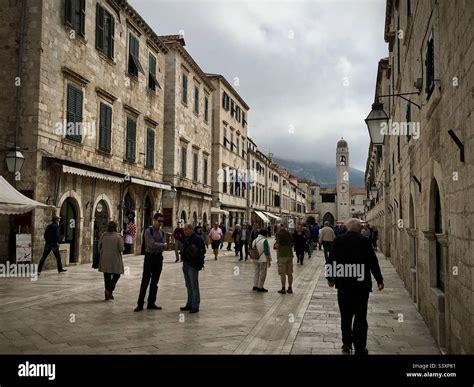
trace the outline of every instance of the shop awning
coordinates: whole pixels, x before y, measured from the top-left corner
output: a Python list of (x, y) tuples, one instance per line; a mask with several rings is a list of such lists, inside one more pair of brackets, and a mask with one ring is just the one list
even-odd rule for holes
[(132, 177), (130, 180), (131, 180), (131, 183), (137, 184), (160, 189), (167, 190), (171, 191), (171, 186), (166, 184), (160, 183), (155, 182), (141, 179)]
[(74, 167), (65, 165), (63, 165), (62, 168), (63, 172), (77, 175), (87, 177), (104, 180), (116, 183), (122, 183), (124, 182), (124, 178), (119, 177), (107, 174), (96, 172), (91, 171), (84, 169)]
[(270, 221), (266, 215), (263, 212), (255, 210), (253, 211), (266, 223), (270, 223)]
[(41, 203), (31, 199), (25, 196), (18, 191), (12, 186), (0, 175), (0, 214), (6, 214), (6, 215), (27, 213), (36, 208), (41, 208), (50, 209), (54, 208), (53, 206)]
[(211, 214), (218, 214), (229, 215), (229, 212), (216, 207), (211, 207)]
[(269, 212), (265, 212), (265, 214), (271, 218), (275, 219), (276, 220), (281, 221), (282, 219), (282, 218), (273, 214)]

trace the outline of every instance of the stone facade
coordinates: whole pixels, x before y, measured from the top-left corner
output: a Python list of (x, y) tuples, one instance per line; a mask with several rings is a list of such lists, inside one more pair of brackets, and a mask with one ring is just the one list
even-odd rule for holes
[[(124, 1), (86, 0), (82, 25), (69, 26), (65, 17), (64, 3), (53, 0), (40, 0), (27, 7), (24, 54), (21, 59), (22, 103), (19, 146), (28, 149), (20, 180), (16, 182), (17, 189), (28, 192), (34, 199), (54, 205), (56, 214), (62, 214), (63, 259), (67, 262), (90, 262), (95, 238), (109, 220), (116, 220), (120, 226), (130, 212), (134, 212), (138, 230), (134, 251), (139, 251), (141, 229), (151, 222), (151, 214), (159, 208), (162, 191), (162, 161), (164, 94), (160, 89), (151, 90), (149, 86), (149, 58), (152, 54), (156, 62), (156, 81), (164, 85), (164, 54), (167, 48), (138, 14)], [(1, 140), (8, 143), (13, 136), (12, 129), (11, 89), (5, 85), (11, 85), (12, 68), (16, 65), (15, 60), (2, 64), (3, 86), (0, 91), (1, 99), (9, 102), (2, 105)], [(52, 212), (36, 209), (26, 221), (33, 236), (33, 262), (37, 261), (42, 252), (44, 227), (50, 220)], [(112, 19), (113, 49), (106, 54), (97, 48), (96, 14), (100, 9)], [(11, 21), (1, 21), (2, 36), (17, 36), (20, 14), (20, 2), (9, 1), (4, 13)], [(111, 113), (109, 151), (100, 150), (101, 105), (107, 106)], [(70, 123), (67, 107), (76, 106), (75, 114), (81, 114), (82, 137), (66, 137), (66, 123)], [(129, 62), (130, 34), (139, 42), (136, 59), (145, 70), (137, 76), (129, 74)], [(126, 128), (128, 119), (136, 123), (135, 142), (129, 142), (130, 158), (125, 160), (127, 141)], [(19, 223), (25, 222), (24, 217), (9, 217), (10, 230), (16, 230)], [(147, 134), (151, 130), (154, 136), (154, 148), (148, 148)], [(12, 58), (16, 58), (17, 43), (12, 39), (10, 43)], [(13, 254), (2, 250), (3, 260)], [(68, 97), (75, 97), (68, 105)]]
[[(411, 8), (407, 8), (407, 2), (387, 0), (385, 39), (389, 46), (389, 57), (379, 62), (376, 95), (413, 92), (419, 93), (407, 97), (415, 104), (397, 97), (383, 98), (384, 108), (392, 121), (381, 151), (371, 147), (367, 164), (366, 180), (369, 188), (374, 185), (379, 188), (372, 200), (373, 206), (368, 215), (369, 221), (382, 226), (381, 240), (384, 253), (390, 257), (440, 347), (451, 353), (474, 353), (474, 240), (472, 235), (473, 201), (472, 169), (474, 162), (471, 150), (474, 146), (473, 122), (474, 34), (472, 27), (474, 3), (459, 1), (447, 2), (411, 1)], [(450, 129), (467, 151), (462, 160), (460, 150), (450, 134)], [(413, 130), (407, 133), (396, 130), (407, 124)]]
[(164, 180), (174, 186), (177, 191), (175, 199), (165, 195), (163, 202), (163, 211), (168, 222), (165, 226), (171, 228), (176, 226), (179, 220), (190, 223), (195, 226), (199, 223), (208, 225), (211, 220), (211, 204), (212, 200), (211, 187), (212, 115), (212, 100), (214, 88), (204, 73), (184, 48), (184, 39), (178, 36), (160, 36), (170, 50), (166, 55), (165, 89), (164, 164)]

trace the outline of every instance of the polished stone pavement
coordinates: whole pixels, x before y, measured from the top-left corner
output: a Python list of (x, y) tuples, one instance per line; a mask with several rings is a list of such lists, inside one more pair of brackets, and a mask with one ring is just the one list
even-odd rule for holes
[[(0, 354), (26, 353), (139, 354), (339, 354), (341, 344), (339, 318), (335, 290), (327, 287), (323, 274), (323, 254), (319, 251), (303, 265), (295, 265), (294, 294), (281, 295), (276, 292), (280, 287), (275, 256), (264, 286), (269, 289), (268, 293), (252, 292), (254, 267), (252, 261), (238, 262), (233, 252), (224, 250), (216, 263), (210, 251), (207, 256), (205, 270), (200, 272), (201, 310), (197, 315), (179, 311), (179, 307), (185, 305), (186, 295), (181, 263), (174, 263), (174, 252), (166, 252), (163, 272), (159, 284), (158, 303), (164, 310), (133, 313), (140, 284), (143, 256), (130, 256), (123, 259), (127, 274), (120, 279), (112, 301), (103, 301), (103, 276), (87, 264), (68, 267), (68, 271), (62, 274), (46, 270), (36, 282), (26, 278), (0, 278)], [(395, 354), (416, 353), (431, 354), (440, 352), (388, 259), (380, 256), (382, 271), (386, 279), (386, 288), (383, 292), (374, 291), (369, 302), (369, 348), (372, 353)], [(399, 322), (399, 313), (403, 313), (403, 322)]]

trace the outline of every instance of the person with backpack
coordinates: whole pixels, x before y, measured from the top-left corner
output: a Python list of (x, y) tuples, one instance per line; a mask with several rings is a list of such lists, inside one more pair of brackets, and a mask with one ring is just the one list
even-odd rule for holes
[(155, 213), (153, 220), (153, 225), (148, 228), (145, 232), (145, 254), (142, 278), (137, 306), (134, 311), (138, 312), (143, 310), (144, 302), (147, 289), (149, 285), (149, 291), (147, 309), (155, 310), (159, 310), (163, 309), (155, 304), (158, 288), (158, 284), (163, 265), (163, 251), (167, 245), (165, 234), (161, 227), (164, 221), (164, 216), (160, 213)]
[(267, 237), (268, 237), (268, 232), (266, 229), (262, 229), (252, 243), (250, 255), (251, 259), (253, 260), (255, 265), (254, 282), (253, 291), (262, 292), (268, 292), (268, 290), (264, 288), (264, 283), (266, 278), (267, 272), (267, 268), (271, 267), (271, 258), (270, 249)]
[(199, 275), (199, 271), (203, 269), (206, 250), (204, 242), (200, 237), (195, 234), (191, 224), (184, 224), (184, 234), (185, 236), (182, 242), (182, 246), (181, 255), (183, 263), (183, 270), (186, 288), (187, 288), (187, 302), (185, 306), (180, 308), (181, 311), (188, 311), (191, 313), (198, 313), (200, 305), (200, 294), (198, 277)]
[(63, 269), (62, 264), (59, 248), (60, 234), (59, 228), (60, 216), (53, 216), (52, 223), (47, 226), (44, 233), (45, 246), (44, 249), (43, 254), (40, 260), (38, 268), (38, 276), (41, 272), (46, 259), (52, 250), (57, 262), (57, 269), (59, 273), (67, 271), (66, 269)]

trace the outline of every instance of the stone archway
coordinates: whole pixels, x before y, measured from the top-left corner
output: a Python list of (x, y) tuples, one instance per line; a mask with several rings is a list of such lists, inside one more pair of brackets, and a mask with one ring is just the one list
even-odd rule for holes
[(56, 214), (61, 217), (60, 226), (60, 243), (64, 245), (68, 245), (69, 256), (64, 260), (68, 263), (78, 263), (82, 262), (82, 258), (81, 249), (79, 249), (82, 234), (83, 220), (83, 213), (81, 205), (81, 200), (78, 194), (74, 190), (70, 190), (63, 194), (58, 203), (56, 211)]
[(327, 221), (331, 227), (333, 227), (335, 222), (335, 219), (332, 213), (328, 212), (324, 214), (322, 222), (323, 226), (326, 221)]

